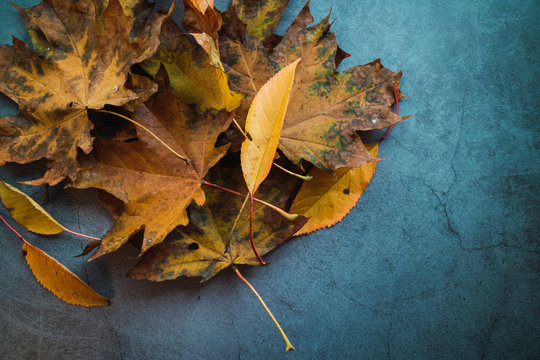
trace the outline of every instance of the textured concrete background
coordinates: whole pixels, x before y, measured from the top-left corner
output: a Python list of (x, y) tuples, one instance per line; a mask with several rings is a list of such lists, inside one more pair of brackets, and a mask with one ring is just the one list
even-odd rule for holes
[[(285, 356), (281, 337), (251, 292), (228, 269), (202, 286), (189, 279), (157, 284), (125, 278), (136, 254), (130, 247), (92, 263), (71, 257), (82, 249), (84, 241), (67, 235), (44, 239), (28, 233), (27, 238), (62, 261), (103, 294), (114, 298), (109, 308), (89, 309), (69, 306), (56, 299), (36, 282), (21, 256), (20, 241), (2, 226), (0, 230), (0, 357), (8, 359), (36, 358), (47, 359), (330, 359), (540, 359), (540, 253), (538, 232), (540, 203), (539, 120), (539, 67), (540, 1), (390, 1), (312, 0), (312, 11), (318, 21), (332, 8), (337, 20), (333, 28), (342, 47), (353, 55), (341, 65), (345, 68), (381, 57), (384, 65), (394, 70), (403, 69), (402, 91), (410, 97), (401, 102), (401, 114), (415, 116), (398, 125), (381, 147), (382, 162), (357, 207), (338, 226), (290, 241), (269, 255), (270, 267), (243, 269), (244, 274), (261, 292), (298, 350)], [(106, 213), (97, 206), (94, 193), (54, 188), (48, 208), (65, 226), (99, 236), (112, 224)], [(7, 1), (0, 1), (0, 42), (10, 43), (9, 32), (27, 39), (21, 20)], [(9, 165), (0, 170), (2, 178), (12, 182), (37, 177), (36, 168)], [(292, 0), (279, 29), (282, 33), (303, 5), (303, 0)], [(2, 115), (16, 113), (15, 107), (4, 99), (0, 106)], [(41, 189), (22, 187), (39, 199)], [(16, 0), (18, 4), (26, 6), (36, 2)]]

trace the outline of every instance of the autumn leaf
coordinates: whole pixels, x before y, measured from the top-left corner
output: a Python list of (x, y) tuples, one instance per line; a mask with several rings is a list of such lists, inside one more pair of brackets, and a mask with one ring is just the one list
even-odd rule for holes
[(213, 1), (201, 0), (184, 0), (185, 7), (184, 12), (184, 18), (182, 24), (188, 32), (206, 52), (209, 56), (211, 64), (223, 70), (220, 58), (218, 40), (218, 32), (222, 24), (222, 18), (219, 12), (214, 8)]
[(172, 93), (186, 103), (197, 105), (197, 109), (201, 112), (222, 110), (231, 111), (238, 107), (244, 95), (230, 91), (227, 74), (223, 70), (211, 65), (204, 50), (191, 41), (185, 36), (178, 35), (180, 30), (173, 20), (167, 20), (164, 25), (162, 33), (160, 37), (161, 43), (158, 50), (152, 59), (143, 63), (143, 68), (153, 76), (157, 73), (161, 63), (166, 68), (169, 75)]
[[(233, 264), (261, 265), (251, 248), (249, 237), (249, 211), (244, 209), (235, 228), (231, 231), (244, 199), (219, 190), (210, 188), (205, 191), (207, 198), (205, 205), (201, 207), (192, 205), (189, 212), (190, 220), (188, 226), (172, 233), (170, 238), (146, 252), (140, 261), (127, 275), (133, 278), (155, 281), (171, 280), (179, 276), (200, 276), (202, 281), (206, 281), (223, 269)], [(254, 207), (253, 230), (254, 242), (262, 256), (289, 238), (305, 223), (306, 219), (302, 217), (290, 222), (273, 210), (263, 205), (256, 203)], [(279, 207), (284, 207), (293, 192), (295, 183), (286, 180), (280, 170), (274, 170), (260, 188), (258, 193), (262, 199)], [(213, 169), (210, 179), (213, 183), (229, 184), (233, 190), (242, 191), (243, 187), (240, 166), (220, 166)], [(231, 235), (229, 252), (224, 251)]]
[(245, 23), (247, 32), (251, 35), (264, 43), (272, 34), (284, 11), (290, 0), (232, 0), (229, 11), (233, 11), (240, 20)]
[(15, 220), (26, 229), (39, 234), (46, 235), (58, 234), (63, 231), (82, 237), (94, 240), (99, 240), (91, 236), (78, 233), (63, 226), (35, 201), (29, 196), (18, 189), (0, 180), (0, 198)]
[(158, 91), (158, 85), (147, 77), (145, 76), (130, 73), (128, 78), (125, 84), (126, 88), (138, 95), (138, 98), (127, 103), (122, 106), (128, 110), (133, 111), (137, 104), (145, 102), (154, 94)]
[[(207, 191), (207, 201), (203, 207), (192, 205), (189, 212), (190, 221), (187, 227), (179, 229), (163, 242), (149, 250), (128, 274), (130, 278), (157, 281), (173, 279), (179, 276), (200, 277), (202, 282), (209, 279), (230, 265), (240, 279), (250, 287), (272, 319), (282, 336), (286, 345), (285, 351), (295, 350), (285, 333), (257, 291), (240, 273), (235, 264), (261, 265), (259, 260), (252, 250), (249, 237), (249, 213), (243, 210), (242, 197), (231, 198), (229, 193), (212, 188)], [(265, 254), (286, 240), (306, 222), (305, 217), (298, 217), (293, 221), (289, 221), (273, 210), (258, 203), (253, 212), (255, 226), (254, 241), (261, 254)], [(267, 201), (283, 208), (294, 191), (295, 182), (288, 182), (283, 179), (284, 174), (278, 170), (270, 174), (269, 178), (261, 187), (259, 191)], [(209, 180), (220, 183), (226, 182), (235, 185), (234, 190), (238, 190), (242, 183), (238, 164), (230, 166), (223, 163), (213, 169)]]
[(13, 217), (17, 222), (27, 229), (33, 232), (46, 235), (57, 234), (63, 231), (64, 227), (57, 222), (51, 215), (30, 197), (18, 189), (0, 180), (0, 196), (2, 201)]
[[(295, 198), (290, 211), (296, 213), (301, 214), (309, 219), (306, 223), (295, 235), (307, 234), (325, 227), (330, 227), (343, 219), (355, 205), (363, 192), (369, 183), (375, 171), (377, 162), (370, 162), (355, 168), (341, 168), (336, 171), (335, 175), (330, 174), (315, 167), (310, 171), (310, 175), (314, 176), (312, 180), (304, 182)], [(378, 152), (378, 144), (367, 145), (367, 147), (373, 157), (377, 158)]]
[(179, 225), (187, 224), (186, 208), (193, 200), (202, 206), (205, 197), (201, 187), (201, 181), (209, 170), (226, 152), (229, 146), (214, 147), (218, 136), (229, 127), (232, 117), (229, 113), (221, 112), (216, 115), (197, 115), (193, 106), (186, 105), (171, 94), (163, 67), (156, 80), (160, 86), (159, 92), (150, 99), (146, 105), (138, 105), (133, 114), (133, 119), (156, 135), (174, 151), (190, 160), (190, 165), (176, 156), (145, 130), (137, 128), (139, 141), (127, 143), (123, 141), (98, 141), (94, 156), (83, 160), (74, 186), (80, 188), (94, 187), (104, 190), (124, 202), (123, 212), (112, 227), (103, 237), (100, 247), (92, 259), (115, 250), (128, 240), (131, 235), (144, 228), (143, 252), (152, 246), (161, 242), (169, 232)]
[[(146, 0), (118, 0), (125, 14), (133, 18), (143, 13), (152, 7), (150, 3)], [(108, 6), (110, 0), (100, 0), (98, 1), (94, 0), (94, 4), (96, 8), (96, 17), (98, 18), (98, 22), (103, 22), (102, 17), (103, 12)]]
[(48, 169), (43, 178), (28, 183), (37, 184), (45, 183), (56, 184), (66, 176), (75, 178), (77, 147), (88, 153), (92, 150), (91, 123), (86, 112), (90, 109), (99, 109), (107, 104), (119, 106), (140, 98), (136, 93), (124, 87), (130, 67), (150, 57), (158, 47), (161, 24), (167, 15), (157, 14), (150, 18), (142, 29), (144, 35), (135, 36), (135, 42), (130, 42), (131, 18), (125, 15), (117, 0), (111, 0), (103, 15), (104, 30), (99, 34), (95, 22), (96, 16), (93, 0), (83, 0), (73, 3), (69, 0), (44, 0), (41, 4), (28, 8), (17, 7), (27, 26), (35, 52), (30, 51), (25, 43), (15, 38), (12, 46), (0, 45), (0, 90), (19, 105), (20, 115), (0, 118), (0, 163), (11, 162), (27, 163), (42, 158), (48, 159)]
[(199, 12), (204, 15), (208, 10), (212, 10), (214, 7), (214, 1), (212, 0), (185, 0), (185, 2), (189, 4), (189, 6), (195, 9)]
[(285, 65), (301, 56), (303, 60), (298, 66), (288, 111), (284, 121), (279, 148), (293, 163), (300, 165), (302, 158), (329, 172), (341, 167), (355, 167), (374, 160), (355, 132), (383, 128), (405, 119), (392, 112), (391, 105), (395, 102), (392, 83), (396, 84), (399, 99), (405, 96), (399, 92), (399, 80), (402, 74), (393, 72), (383, 67), (379, 60), (343, 71), (336, 71), (336, 56), (345, 56), (338, 49), (334, 33), (330, 31), (329, 16), (322, 20), (319, 24), (306, 28), (313, 20), (307, 4), (274, 49), (268, 51), (259, 40), (248, 33), (233, 39), (223, 35), (220, 44), (223, 64), (230, 77), (233, 90), (247, 94), (237, 112), (240, 124), (245, 119), (249, 105), (260, 87)]
[(72, 305), (79, 305), (87, 307), (110, 305), (110, 300), (97, 293), (83, 281), (55, 259), (40, 249), (24, 241), (23, 248), (23, 252), (26, 260), (36, 278), (46, 289), (50, 291), (60, 299)]
[(301, 59), (297, 59), (274, 76), (258, 91), (252, 102), (246, 119), (245, 130), (248, 137), (244, 140), (241, 150), (241, 161), (244, 178), (250, 193), (254, 194), (261, 183), (270, 172), (279, 141), (284, 118), (287, 111), (291, 89), (294, 79), (296, 68)]

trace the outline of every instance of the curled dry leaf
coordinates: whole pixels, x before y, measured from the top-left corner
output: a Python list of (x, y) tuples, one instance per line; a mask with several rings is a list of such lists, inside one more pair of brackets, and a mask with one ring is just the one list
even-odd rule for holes
[(211, 64), (223, 70), (220, 58), (218, 42), (218, 31), (221, 27), (222, 23), (222, 18), (219, 12), (213, 7), (213, 1), (199, 0), (184, 0), (185, 7), (184, 12), (184, 18), (182, 24), (187, 31), (194, 37), (197, 42), (205, 51), (209, 55)]
[[(341, 168), (336, 171), (335, 175), (330, 174), (315, 167), (309, 173), (313, 176), (312, 180), (304, 182), (291, 207), (291, 212), (301, 214), (309, 219), (306, 223), (295, 235), (307, 234), (322, 228), (331, 226), (342, 220), (350, 211), (355, 205), (363, 192), (369, 183), (375, 171), (377, 162), (370, 162), (355, 168)], [(378, 154), (378, 144), (366, 145), (372, 156), (376, 158)]]
[(230, 90), (228, 77), (225, 72), (209, 63), (207, 54), (187, 37), (179, 35), (180, 30), (173, 20), (167, 20), (163, 26), (163, 31), (160, 37), (162, 43), (153, 58), (143, 63), (143, 67), (152, 77), (156, 75), (161, 65), (165, 66), (169, 75), (171, 90), (179, 99), (188, 104), (196, 104), (199, 112), (226, 110), (231, 111), (237, 108), (243, 99), (243, 95)]
[(46, 235), (57, 234), (66, 229), (61, 225), (44, 209), (40, 205), (27, 195), (18, 189), (0, 180), (0, 196), (2, 201), (13, 217), (20, 225), (33, 232)]
[(42, 158), (49, 159), (48, 170), (42, 179), (30, 182), (34, 184), (46, 183), (57, 184), (66, 176), (75, 179), (77, 147), (88, 153), (92, 150), (91, 124), (87, 114), (87, 109), (99, 109), (107, 104), (118, 106), (137, 99), (139, 95), (123, 87), (131, 66), (150, 57), (158, 47), (158, 37), (162, 22), (167, 16), (158, 14), (152, 17), (144, 28), (145, 36), (135, 43), (130, 42), (131, 18), (125, 15), (117, 0), (111, 0), (103, 15), (104, 30), (99, 34), (95, 23), (96, 15), (93, 0), (81, 0), (75, 3), (68, 0), (43, 0), (41, 4), (28, 8), (17, 7), (28, 28), (35, 52), (31, 52), (26, 44), (14, 37), (12, 46), (0, 45), (0, 90), (19, 105), (20, 115), (0, 118), (0, 163), (11, 162), (27, 163)]
[(160, 87), (159, 92), (150, 99), (146, 105), (138, 105), (133, 114), (134, 120), (149, 129), (176, 152), (190, 160), (190, 164), (177, 157), (146, 131), (137, 127), (138, 141), (127, 143), (123, 141), (98, 141), (93, 156), (83, 159), (74, 186), (80, 188), (94, 187), (104, 190), (124, 202), (123, 211), (111, 229), (104, 235), (100, 246), (93, 259), (117, 249), (128, 240), (131, 235), (144, 228), (144, 238), (142, 246), (142, 252), (159, 243), (177, 226), (188, 224), (186, 209), (193, 199), (202, 206), (205, 198), (201, 183), (207, 172), (226, 152), (229, 146), (215, 147), (218, 136), (228, 128), (232, 119), (232, 113), (221, 112), (216, 115), (197, 115), (193, 106), (184, 104), (170, 92), (165, 70), (162, 68), (156, 79)]
[(87, 307), (98, 306), (105, 306), (110, 305), (110, 300), (96, 293), (93, 289), (63, 265), (42, 250), (26, 242), (23, 245), (23, 251), (26, 260), (36, 278), (46, 289), (50, 291), (60, 299), (72, 305), (79, 305)]
[(127, 103), (122, 106), (129, 111), (134, 111), (137, 104), (145, 102), (154, 94), (158, 91), (158, 85), (147, 77), (136, 74), (130, 74), (126, 82), (125, 86), (130, 90), (138, 95), (137, 99)]
[(261, 183), (270, 172), (280, 138), (283, 122), (287, 109), (296, 68), (301, 59), (297, 59), (279, 72), (260, 88), (252, 102), (246, 120), (245, 130), (248, 136), (242, 144), (241, 153), (241, 161), (244, 178), (250, 193), (254, 194)]
[[(303, 158), (328, 172), (341, 167), (356, 167), (375, 160), (364, 146), (355, 131), (384, 128), (404, 119), (392, 112), (391, 107), (395, 101), (392, 85), (395, 81), (399, 98), (405, 97), (399, 92), (399, 82), (401, 75), (384, 68), (379, 60), (343, 71), (336, 71), (336, 62), (345, 55), (339, 52), (334, 33), (330, 29), (329, 16), (310, 28), (306, 28), (313, 20), (307, 4), (273, 50), (266, 49), (260, 40), (247, 33), (231, 38), (225, 34), (220, 41), (220, 49), (224, 66), (230, 77), (233, 90), (247, 94), (237, 112), (241, 124), (245, 118), (251, 102), (260, 87), (285, 65), (301, 56), (303, 60), (298, 66), (288, 111), (284, 121), (279, 147), (292, 162), (300, 166)], [(224, 24), (224, 34), (242, 31), (237, 27), (228, 30)], [(237, 23), (230, 21), (232, 27)]]
[(195, 9), (199, 12), (204, 15), (208, 10), (212, 10), (214, 7), (214, 1), (212, 0), (185, 0), (185, 3), (190, 5), (189, 6)]

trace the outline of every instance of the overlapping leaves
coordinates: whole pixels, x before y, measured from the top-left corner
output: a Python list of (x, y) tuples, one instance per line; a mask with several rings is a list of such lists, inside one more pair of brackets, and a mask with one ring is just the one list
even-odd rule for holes
[[(307, 4), (282, 37), (272, 33), (289, 0), (233, 0), (228, 11), (219, 13), (212, 0), (186, 0), (182, 29), (165, 13), (144, 0), (44, 0), (37, 6), (18, 9), (28, 29), (34, 50), (15, 37), (12, 46), (0, 46), (0, 90), (18, 104), (21, 114), (0, 119), (0, 162), (28, 163), (45, 157), (49, 168), (42, 178), (29, 183), (54, 185), (66, 178), (75, 188), (100, 188), (107, 208), (113, 213), (116, 222), (104, 236), (86, 245), (84, 256), (97, 248), (91, 259), (113, 252), (138, 233), (142, 233), (141, 258), (128, 275), (134, 278), (159, 281), (194, 275), (206, 281), (227, 266), (263, 264), (261, 257), (289, 238), (336, 224), (352, 209), (374, 174), (379, 145), (364, 145), (357, 132), (384, 128), (404, 119), (392, 111), (391, 106), (404, 95), (399, 91), (400, 74), (384, 68), (379, 60), (342, 71), (336, 68), (347, 54), (339, 48), (328, 17), (310, 27), (313, 20)], [(85, 284), (45, 253), (23, 240), (31, 268), (43, 285), (68, 302), (90, 306), (107, 304), (107, 300), (89, 290)], [(38, 203), (11, 186), (0, 182), (0, 195), (15, 219), (30, 230), (47, 235), (64, 231), (81, 236), (57, 223)], [(63, 279), (85, 299), (69, 297), (60, 285)], [(310, 180), (299, 181), (294, 175), (310, 163)], [(47, 279), (46, 267), (59, 270), (63, 278)], [(294, 349), (277, 323), (288, 349)]]
[[(306, 5), (278, 44), (270, 50), (264, 46), (261, 32), (267, 35), (268, 31), (252, 31), (257, 37), (246, 31), (236, 22), (231, 21), (228, 28), (223, 29), (224, 35), (220, 40), (222, 60), (231, 80), (233, 89), (246, 95), (237, 113), (240, 123), (245, 117), (250, 103), (260, 86), (282, 67), (300, 57), (304, 59), (298, 67), (290, 108), (284, 122), (279, 148), (294, 163), (300, 165), (303, 158), (323, 170), (332, 171), (341, 167), (355, 167), (374, 160), (355, 132), (383, 128), (405, 119), (392, 112), (391, 106), (394, 102), (393, 83), (397, 86), (399, 98), (404, 97), (399, 91), (400, 73), (393, 72), (383, 67), (379, 60), (340, 72), (336, 70), (337, 43), (334, 33), (330, 31), (329, 16), (314, 26), (307, 28), (313, 19)], [(228, 16), (235, 18), (234, 7), (229, 10)], [(262, 19), (260, 27), (267, 22)]]
[(29, 30), (34, 50), (30, 51), (26, 44), (14, 37), (12, 46), (0, 46), (0, 90), (19, 105), (20, 115), (0, 119), (0, 162), (12, 161), (26, 163), (43, 158), (49, 159), (49, 169), (42, 179), (32, 182), (56, 184), (66, 176), (75, 179), (77, 147), (88, 154), (92, 149), (91, 123), (88, 118), (88, 110), (102, 108), (106, 105), (120, 106), (137, 99), (139, 95), (124, 86), (131, 66), (152, 56), (159, 44), (158, 37), (165, 15), (157, 14), (149, 18), (133, 42), (129, 39), (133, 20), (124, 13), (118, 0), (111, 0), (102, 15), (104, 29), (99, 33), (95, 20), (97, 15), (93, 0), (82, 0), (75, 2), (60, 0), (44, 0), (41, 4), (28, 8), (18, 8)]
[(176, 152), (189, 160), (189, 165), (166, 148), (154, 137), (145, 130), (137, 129), (138, 141), (129, 143), (120, 140), (114, 141), (100, 141), (93, 156), (82, 160), (74, 186), (81, 188), (95, 187), (105, 190), (125, 203), (125, 209), (109, 232), (102, 239), (101, 246), (94, 257), (116, 250), (134, 234), (144, 227), (144, 238), (142, 251), (162, 241), (176, 226), (185, 225), (189, 222), (185, 210), (193, 199), (201, 206), (204, 202), (204, 193), (201, 189), (201, 181), (209, 170), (226, 153), (228, 146), (214, 147), (219, 135), (228, 128), (232, 119), (229, 113), (221, 112), (216, 115), (197, 115), (194, 108), (183, 103), (170, 92), (167, 77), (163, 69), (155, 78), (160, 86), (160, 91), (144, 105), (138, 105), (133, 114), (133, 118), (140, 124), (149, 129)]
[[(194, 205), (190, 206), (190, 221), (188, 226), (172, 233), (169, 239), (149, 250), (128, 275), (133, 278), (161, 281), (182, 276), (199, 276), (204, 282), (231, 264), (260, 265), (252, 250), (249, 240), (249, 212), (247, 208), (242, 209), (243, 197), (237, 197), (216, 189), (206, 189), (207, 198), (205, 205), (201, 207)], [(254, 231), (254, 242), (260, 254), (264, 255), (289, 238), (304, 225), (307, 219), (300, 216), (293, 221), (289, 221), (273, 210), (261, 204), (256, 204), (253, 213)], [(294, 192), (295, 183), (278, 170), (274, 170), (258, 191), (258, 195), (264, 200), (280, 207), (285, 207)], [(233, 184), (233, 190), (242, 191), (244, 187), (241, 172), (236, 159), (229, 158), (221, 167), (215, 167), (209, 177), (210, 181), (220, 184)], [(226, 244), (230, 244), (230, 250), (226, 252)], [(236, 217), (241, 214), (235, 227)]]

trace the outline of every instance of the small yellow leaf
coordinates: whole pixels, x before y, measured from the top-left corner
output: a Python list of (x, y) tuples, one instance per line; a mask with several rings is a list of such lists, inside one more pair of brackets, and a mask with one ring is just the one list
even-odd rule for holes
[(56, 260), (40, 249), (26, 242), (23, 245), (23, 251), (25, 254), (25, 258), (37, 280), (48, 290), (50, 291), (60, 299), (72, 305), (79, 305), (87, 307), (110, 305), (110, 300), (96, 293), (94, 290), (68, 269)]
[(296, 68), (301, 59), (297, 59), (279, 72), (263, 85), (254, 98), (249, 110), (246, 121), (245, 130), (249, 137), (242, 143), (241, 152), (241, 163), (245, 181), (250, 192), (254, 193), (270, 171), (278, 145), (284, 118), (286, 113), (293, 83)]
[(14, 219), (21, 225), (30, 231), (40, 234), (48, 235), (61, 233), (65, 228), (61, 225), (37, 203), (31, 198), (16, 188), (0, 180), (0, 196), (5, 206), (11, 213)]
[[(310, 181), (304, 182), (291, 207), (290, 212), (297, 213), (309, 218), (306, 223), (295, 235), (307, 234), (322, 228), (331, 226), (335, 224), (345, 217), (354, 206), (369, 183), (375, 171), (377, 162), (369, 162), (359, 167), (338, 169), (335, 176), (323, 171), (318, 168), (314, 168), (310, 173), (314, 178)], [(373, 157), (377, 159), (378, 151), (378, 144), (366, 146)]]

